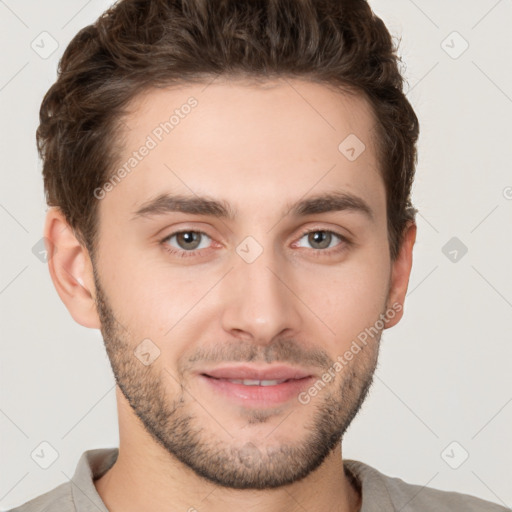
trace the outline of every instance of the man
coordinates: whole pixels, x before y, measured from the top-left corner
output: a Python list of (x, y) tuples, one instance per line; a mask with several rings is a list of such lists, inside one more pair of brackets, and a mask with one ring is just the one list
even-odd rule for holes
[(389, 477), (362, 462), (342, 459), (341, 439), (368, 394), (376, 367), (381, 333), (400, 321), (411, 268), (416, 229), (410, 194), (415, 169), (418, 120), (404, 95), (391, 36), (364, 0), (320, 0), (221, 1), (123, 0), (76, 36), (63, 54), (58, 79), (43, 99), (38, 137), (49, 209), (45, 226), (50, 274), (58, 293), (74, 319), (83, 326), (101, 329), (116, 381), (120, 436), (120, 448), (89, 450), (81, 457), (73, 480), (15, 509), (19, 511), (235, 511), (242, 507), (255, 511), (499, 511), (505, 508), (470, 496), (426, 488)]

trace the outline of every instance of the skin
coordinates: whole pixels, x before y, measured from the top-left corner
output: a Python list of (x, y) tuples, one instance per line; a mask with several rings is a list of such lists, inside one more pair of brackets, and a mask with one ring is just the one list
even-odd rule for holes
[[(142, 145), (154, 128), (192, 95), (199, 103), (128, 175), (99, 201), (99, 250), (93, 257), (80, 245), (58, 209), (49, 209), (44, 230), (49, 243), (49, 268), (56, 289), (73, 318), (83, 326), (101, 329), (116, 380), (120, 439), (119, 456), (113, 467), (94, 484), (110, 511), (208, 510), (212, 512), (243, 509), (270, 512), (304, 510), (359, 511), (362, 499), (343, 471), (341, 438), (369, 392), (377, 361), (382, 328), (307, 405), (294, 398), (275, 406), (251, 406), (235, 402), (207, 386), (196, 372), (234, 361), (268, 366), (283, 362), (310, 369), (317, 378), (394, 304), (403, 305), (410, 275), (416, 224), (408, 225), (398, 259), (390, 261), (387, 233), (385, 191), (374, 146), (374, 118), (364, 98), (300, 80), (267, 82), (264, 87), (231, 80), (148, 91), (130, 104), (123, 142), (123, 162)], [(202, 196), (225, 201), (238, 211), (234, 220), (180, 212), (132, 220), (135, 210), (162, 192)], [(362, 198), (373, 210), (373, 221), (358, 211), (345, 210), (299, 216), (287, 214), (286, 204), (334, 190), (348, 192)], [(350, 133), (356, 135), (367, 147), (355, 161), (348, 160), (337, 147)], [(248, 235), (257, 241), (263, 252), (249, 264), (235, 251)], [(161, 351), (151, 364), (143, 365), (133, 352), (145, 338)], [(192, 237), (163, 239), (182, 229), (207, 233), (191, 247)], [(317, 231), (332, 231), (348, 238), (350, 244), (334, 235), (322, 245)], [(385, 321), (384, 330), (398, 323), (403, 313), (403, 308)], [(196, 249), (196, 254), (182, 258), (165, 250), (165, 245), (181, 253)], [(317, 238), (302, 234), (307, 229), (317, 233)]]

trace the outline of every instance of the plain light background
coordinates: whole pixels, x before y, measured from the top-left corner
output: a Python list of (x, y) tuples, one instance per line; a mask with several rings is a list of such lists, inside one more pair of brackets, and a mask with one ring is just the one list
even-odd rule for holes
[[(419, 162), (413, 193), (414, 205), (420, 209), (413, 267), (403, 321), (383, 334), (380, 361), (370, 395), (344, 438), (343, 457), (364, 461), (384, 473), (420, 485), (465, 493), (512, 507), (512, 378), (510, 369), (512, 358), (512, 168), (512, 1), (376, 0), (369, 2), (400, 42), (409, 98), (420, 120)], [(3, 244), (0, 280), (1, 330), (2, 338), (0, 416), (1, 449), (0, 509), (8, 510), (70, 479), (83, 450), (119, 445), (114, 380), (99, 331), (87, 329), (74, 322), (57, 295), (39, 251), (46, 208), (35, 140), (38, 112), (43, 95), (56, 78), (57, 62), (69, 41), (80, 28), (94, 21), (111, 2), (104, 0), (74, 1), (56, 0), (0, 1), (0, 38), (2, 53), (0, 85), (1, 123), (1, 159), (0, 220)], [(42, 469), (31, 456), (48, 442), (59, 455), (50, 467)]]

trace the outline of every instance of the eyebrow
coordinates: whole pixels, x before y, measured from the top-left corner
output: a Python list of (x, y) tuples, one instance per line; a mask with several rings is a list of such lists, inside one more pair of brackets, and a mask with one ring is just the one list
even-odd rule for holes
[[(234, 221), (238, 213), (228, 202), (207, 197), (165, 194), (161, 194), (155, 198), (143, 203), (141, 207), (135, 211), (132, 220), (157, 216), (175, 212), (180, 212), (195, 215), (202, 215)], [(373, 222), (375, 218), (373, 211), (366, 201), (350, 192), (332, 192), (318, 195), (286, 205), (285, 210), (289, 214), (296, 217), (339, 211), (349, 211), (359, 213), (363, 215)]]

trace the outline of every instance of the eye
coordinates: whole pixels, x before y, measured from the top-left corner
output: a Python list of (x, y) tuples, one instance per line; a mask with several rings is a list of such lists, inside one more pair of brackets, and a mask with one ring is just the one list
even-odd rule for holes
[[(211, 241), (212, 239), (205, 233), (201, 231), (189, 230), (184, 229), (171, 234), (160, 241), (166, 251), (179, 257), (197, 256), (203, 250), (209, 248), (208, 242), (203, 243), (205, 238)], [(307, 236), (307, 241), (311, 246), (314, 255), (326, 255), (335, 254), (344, 250), (352, 245), (349, 239), (339, 233), (330, 230), (316, 229), (306, 231), (301, 234), (300, 240)], [(304, 247), (295, 242), (293, 247)], [(335, 244), (337, 237), (342, 243)], [(177, 246), (171, 243), (174, 239)]]
[[(181, 257), (192, 256), (202, 249), (207, 248), (207, 247), (201, 246), (201, 240), (205, 237), (211, 240), (209, 236), (204, 232), (191, 230), (183, 230), (181, 231), (175, 232), (165, 238), (161, 242), (167, 251), (173, 254), (179, 255)], [(175, 248), (167, 242), (169, 242), (175, 238), (179, 247)]]
[[(351, 245), (351, 242), (344, 236), (334, 231), (319, 229), (314, 229), (303, 232), (301, 236), (301, 239), (307, 236), (307, 241), (317, 252), (330, 254), (339, 252)], [(335, 249), (331, 250), (333, 247), (332, 242), (334, 242), (337, 237), (342, 243), (334, 244)]]

